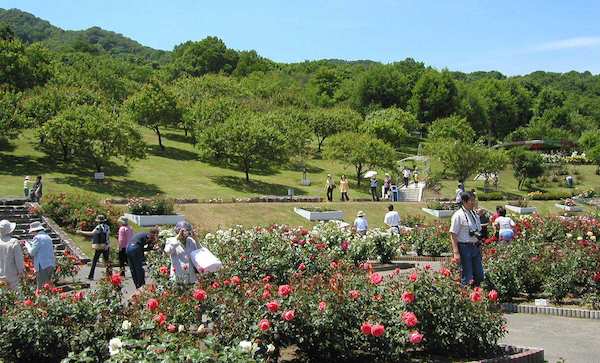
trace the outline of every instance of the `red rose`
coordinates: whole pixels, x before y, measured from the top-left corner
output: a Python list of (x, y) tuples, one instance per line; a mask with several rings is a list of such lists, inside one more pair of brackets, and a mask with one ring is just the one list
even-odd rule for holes
[(164, 275), (168, 275), (169, 273), (169, 269), (168, 267), (163, 265), (159, 268), (159, 272)]
[(449, 277), (451, 275), (451, 271), (448, 269), (444, 267), (439, 270), (440, 274), (444, 276), (445, 277)]
[(595, 282), (600, 282), (600, 271), (595, 273), (593, 278)]
[(317, 243), (315, 246), (317, 250), (322, 250), (326, 248), (328, 246), (324, 243)]
[(416, 272), (414, 272), (410, 275), (409, 275), (408, 279), (412, 282), (418, 281), (417, 280), (418, 276)]
[(23, 301), (23, 305), (28, 306), (33, 306), (33, 301), (31, 299), (27, 299)]
[(266, 305), (267, 309), (271, 312), (273, 313), (277, 312), (280, 306), (279, 302), (274, 300), (275, 301), (268, 302)]
[(305, 236), (309, 234), (309, 232), (306, 228), (302, 228), (300, 231), (300, 234), (303, 236)]
[(480, 292), (476, 291), (475, 291), (470, 294), (470, 298), (472, 302), (478, 302), (480, 301), (482, 297)]
[(383, 325), (379, 324), (376, 324), (371, 327), (371, 334), (375, 337), (379, 337), (383, 335), (385, 331), (385, 329)]
[(193, 293), (193, 298), (198, 301), (202, 301), (206, 299), (207, 297), (207, 293), (202, 289), (195, 289)]
[(299, 268), (298, 266), (298, 270), (303, 271), (307, 268), (306, 267), (304, 263), (300, 263)]
[(278, 291), (278, 295), (282, 297), (287, 297), (292, 291), (292, 289), (288, 284), (279, 286)]
[(404, 302), (404, 303), (409, 304), (413, 302), (415, 298), (413, 293), (409, 291), (404, 291), (406, 292), (403, 292), (401, 297)]
[(491, 290), (488, 294), (488, 299), (493, 302), (496, 302), (498, 298), (498, 292), (495, 290)]
[(217, 289), (220, 288), (220, 284), (219, 283), (215, 281), (215, 282), (212, 283), (211, 286), (213, 289)]
[(225, 279), (223, 282), (224, 286), (228, 286), (231, 285), (231, 281), (229, 279)]
[(350, 298), (354, 300), (358, 299), (361, 295), (360, 291), (356, 290), (350, 290), (349, 292)]
[(349, 248), (349, 242), (346, 240), (345, 240), (341, 243), (340, 247), (342, 251), (346, 252)]
[(147, 301), (147, 308), (152, 311), (156, 310), (159, 306), (159, 301), (153, 298), (152, 298)]
[(78, 291), (73, 294), (73, 300), (76, 302), (80, 301), (84, 298), (85, 294), (85, 292), (83, 291)]
[(111, 284), (116, 287), (120, 287), (122, 283), (122, 277), (119, 275), (121, 274), (113, 274), (110, 279)]
[(419, 322), (416, 316), (413, 312), (404, 312), (402, 315), (402, 319), (405, 324), (409, 327), (413, 327), (419, 323)]
[(173, 324), (168, 324), (167, 329), (170, 333), (173, 333), (177, 331), (177, 327)]
[(267, 319), (263, 319), (259, 321), (258, 326), (260, 330), (265, 331), (269, 330), (270, 326), (270, 322)]
[(430, 270), (431, 268), (431, 264), (427, 264), (425, 265), (424, 266), (425, 271), (426, 270)]
[(361, 326), (360, 328), (362, 333), (365, 335), (371, 335), (372, 329), (372, 327), (370, 323), (368, 322), (364, 322)]
[(240, 277), (236, 275), (236, 276), (231, 277), (231, 282), (235, 285), (239, 285), (241, 281)]
[(322, 302), (319, 302), (319, 311), (324, 311), (326, 309), (327, 305), (324, 301), (320, 301)]
[(378, 273), (373, 273), (372, 275), (371, 273), (370, 279), (371, 283), (376, 285), (380, 284), (383, 280), (383, 276), (382, 276)]
[(423, 339), (423, 335), (417, 331), (414, 331), (409, 334), (409, 340), (411, 344), (416, 345), (421, 343)]
[(45, 283), (43, 286), (43, 289), (48, 290), (50, 290), (52, 287), (53, 286), (49, 283)]
[(295, 311), (293, 310), (288, 310), (282, 314), (283, 319), (286, 321), (290, 321), (294, 319), (295, 315)]
[(269, 275), (267, 275), (263, 277), (262, 281), (265, 283), (269, 283), (271, 281), (272, 277)]
[(262, 297), (264, 300), (269, 299), (273, 296), (272, 295), (270, 291), (268, 290), (264, 290), (262, 294)]
[(164, 322), (165, 324), (167, 318), (165, 314), (161, 312), (155, 316), (154, 315), (153, 321), (157, 322), (160, 326), (164, 325)]
[(330, 264), (330, 268), (333, 269), (337, 269), (338, 267), (338, 263), (336, 261), (332, 261)]

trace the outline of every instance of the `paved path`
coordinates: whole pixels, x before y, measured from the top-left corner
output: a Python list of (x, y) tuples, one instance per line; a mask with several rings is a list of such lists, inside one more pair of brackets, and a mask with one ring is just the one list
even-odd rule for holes
[(540, 347), (545, 350), (545, 359), (550, 363), (556, 363), (561, 357), (568, 363), (600, 363), (600, 321), (596, 320), (581, 319), (529, 314), (506, 314), (510, 334), (501, 342), (519, 346)]

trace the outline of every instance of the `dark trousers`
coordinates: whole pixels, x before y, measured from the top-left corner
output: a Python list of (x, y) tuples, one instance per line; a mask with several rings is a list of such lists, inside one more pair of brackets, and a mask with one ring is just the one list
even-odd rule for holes
[(145, 285), (145, 272), (143, 268), (144, 253), (142, 247), (136, 245), (132, 246), (129, 246), (126, 251), (128, 263), (134, 284), (136, 288), (140, 288), (141, 286)]
[(106, 267), (106, 276), (110, 276), (111, 267), (109, 249), (107, 248), (108, 249), (100, 250), (95, 250), (94, 257), (93, 257), (91, 269), (88, 278), (93, 280), (94, 276), (95, 270), (98, 260), (99, 261), (101, 254)]
[(403, 182), (405, 187), (408, 187), (409, 183), (409, 178), (407, 177), (403, 177)]
[(119, 260), (119, 264), (121, 272), (121, 276), (122, 274), (124, 277), (125, 271), (125, 264), (127, 261), (126, 248), (120, 248), (118, 256)]
[(333, 202), (333, 190), (334, 188), (332, 187), (328, 187), (327, 190), (327, 200), (331, 202), (332, 200)]
[(459, 247), (461, 270), (461, 281), (463, 285), (473, 284), (475, 286), (479, 286), (484, 278), (484, 272), (482, 262), (481, 249), (478, 243), (459, 243), (458, 247)]
[(390, 196), (390, 187), (384, 187), (384, 198), (391, 199)]
[(341, 200), (344, 201), (349, 201), (348, 192), (341, 192)]
[(377, 192), (377, 187), (371, 187), (372, 200), (374, 201), (378, 201), (380, 200), (379, 196)]

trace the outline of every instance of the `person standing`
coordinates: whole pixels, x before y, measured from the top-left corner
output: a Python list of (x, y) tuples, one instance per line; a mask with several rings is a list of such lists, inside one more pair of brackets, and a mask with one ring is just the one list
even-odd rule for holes
[(37, 233), (32, 240), (25, 243), (26, 248), (28, 252), (32, 257), (34, 266), (36, 273), (36, 278), (37, 288), (42, 288), (45, 283), (51, 281), (54, 270), (56, 264), (52, 240), (46, 232), (41, 222), (34, 222), (30, 224), (29, 233)]
[(29, 176), (25, 176), (24, 181), (24, 194), (25, 198), (29, 199), (30, 197), (30, 178)]
[(40, 204), (43, 193), (43, 189), (42, 176), (37, 176), (36, 181), (30, 191), (30, 198), (32, 202), (36, 202)]
[(513, 229), (516, 225), (514, 221), (510, 217), (506, 217), (506, 210), (504, 207), (500, 207), (498, 211), (499, 216), (494, 220), (493, 224), (499, 240), (504, 241), (510, 242), (514, 237), (514, 231)]
[(96, 267), (101, 255), (106, 266), (106, 276), (111, 276), (112, 272), (110, 257), (109, 237), (110, 233), (110, 228), (107, 223), (107, 218), (103, 215), (98, 215), (95, 220), (97, 224), (93, 231), (86, 231), (78, 230), (77, 233), (86, 236), (91, 237), (92, 241), (92, 246), (94, 250), (94, 255), (88, 279), (93, 281)]
[(391, 185), (391, 178), (389, 174), (387, 173), (385, 173), (384, 182), (384, 193), (383, 198), (386, 199), (391, 199), (390, 191)]
[(416, 166), (413, 173), (412, 172), (413, 178), (413, 182), (415, 185), (416, 188), (418, 185), (419, 180), (418, 178), (419, 172), (418, 174), (418, 169)]
[(462, 194), (466, 191), (464, 190), (464, 186), (461, 182), (460, 184), (459, 182), (458, 187), (455, 192), (455, 202), (460, 205), (462, 202)]
[(400, 217), (397, 211), (394, 211), (394, 207), (391, 203), (388, 207), (388, 211), (385, 215), (384, 220), (384, 224), (388, 226), (390, 230), (391, 233), (399, 233), (400, 231)]
[(478, 287), (484, 278), (484, 272), (482, 263), (481, 244), (481, 226), (479, 216), (475, 213), (474, 208), (476, 202), (475, 197), (471, 192), (466, 192), (461, 195), (462, 206), (454, 213), (451, 220), (450, 234), (453, 252), (453, 259), (461, 264), (461, 281), (463, 285), (467, 285), (471, 284)]
[(10, 289), (17, 290), (20, 277), (24, 274), (24, 259), (22, 249), (17, 239), (13, 238), (11, 234), (16, 229), (16, 223), (12, 223), (7, 220), (2, 220), (0, 223), (0, 282), (6, 283)]
[(128, 262), (135, 287), (139, 288), (145, 285), (145, 272), (143, 268), (144, 258), (144, 250), (150, 250), (158, 239), (159, 229), (158, 227), (153, 227), (147, 232), (142, 232), (135, 234), (128, 243), (126, 251)]
[(357, 233), (362, 236), (366, 235), (368, 228), (368, 221), (367, 221), (365, 213), (363, 211), (359, 211), (353, 225)]
[(330, 202), (334, 201), (333, 200), (333, 191), (335, 187), (335, 183), (330, 173), (327, 176), (326, 186), (327, 200)]
[(340, 186), (341, 198), (342, 201), (349, 201), (348, 193), (349, 189), (349, 183), (345, 175), (342, 175), (340, 182)]
[(127, 260), (126, 249), (128, 242), (132, 238), (134, 233), (132, 228), (128, 224), (128, 220), (125, 216), (121, 216), (118, 221), (120, 225), (118, 232), (118, 237), (119, 251), (118, 256), (119, 260), (120, 272), (121, 276), (125, 276), (125, 264)]
[(404, 188), (407, 188), (409, 184), (409, 181), (411, 174), (410, 170), (406, 167), (405, 166), (402, 172), (403, 178), (403, 182)]
[(375, 176), (372, 176), (370, 179), (370, 188), (372, 196), (372, 200), (374, 201), (378, 201), (380, 200), (379, 195), (377, 190), (378, 188), (378, 182)]
[(191, 253), (198, 249), (196, 241), (193, 238), (193, 229), (190, 223), (185, 221), (181, 221), (176, 224), (175, 231), (178, 235), (167, 239), (164, 250), (166, 254), (170, 256), (171, 261), (170, 278), (173, 281), (184, 284), (194, 284), (197, 280), (195, 269), (191, 257)]

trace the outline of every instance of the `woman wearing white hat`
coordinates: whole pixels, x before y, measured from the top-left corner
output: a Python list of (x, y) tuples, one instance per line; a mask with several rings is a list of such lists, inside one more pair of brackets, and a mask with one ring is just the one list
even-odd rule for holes
[(357, 217), (354, 222), (354, 227), (356, 231), (359, 235), (366, 235), (366, 233), (368, 229), (368, 224), (365, 213), (362, 211), (357, 212)]
[(32, 256), (35, 270), (36, 270), (36, 282), (38, 288), (42, 288), (46, 282), (50, 282), (56, 265), (52, 240), (46, 232), (41, 222), (37, 221), (30, 224), (29, 233), (36, 233), (33, 239), (25, 244), (29, 254)]
[(12, 223), (7, 220), (2, 220), (0, 223), (0, 282), (8, 284), (9, 288), (13, 289), (17, 289), (20, 276), (22, 276), (24, 271), (24, 259), (22, 249), (17, 239), (12, 238), (11, 234), (16, 227), (16, 223)]

